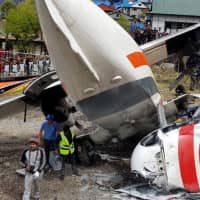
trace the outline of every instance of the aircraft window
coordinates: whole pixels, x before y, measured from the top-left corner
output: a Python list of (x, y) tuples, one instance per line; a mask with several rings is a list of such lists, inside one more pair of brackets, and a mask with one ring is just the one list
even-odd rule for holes
[(90, 93), (91, 93), (95, 91), (95, 88), (88, 88), (84, 89), (83, 93), (87, 94)]
[(116, 76), (111, 79), (111, 83), (117, 83), (121, 81), (122, 79), (123, 78), (119, 75), (117, 76)]
[(146, 137), (142, 139), (140, 143), (141, 143), (142, 146), (150, 146), (155, 144), (158, 143), (159, 140), (157, 134), (157, 130), (151, 133), (151, 134), (146, 136)]

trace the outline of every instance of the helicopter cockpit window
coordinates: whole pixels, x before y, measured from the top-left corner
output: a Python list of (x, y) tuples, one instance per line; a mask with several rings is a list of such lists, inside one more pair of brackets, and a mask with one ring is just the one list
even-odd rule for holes
[(150, 146), (155, 144), (159, 142), (159, 139), (157, 135), (157, 130), (154, 131), (141, 140), (141, 142), (140, 142), (142, 146)]

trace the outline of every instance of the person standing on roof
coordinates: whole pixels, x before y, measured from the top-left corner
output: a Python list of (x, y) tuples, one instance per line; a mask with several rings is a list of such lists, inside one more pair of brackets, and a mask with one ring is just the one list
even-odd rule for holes
[(54, 116), (52, 114), (48, 114), (46, 117), (46, 122), (45, 120), (42, 124), (38, 135), (39, 135), (40, 140), (41, 142), (43, 138), (43, 143), (46, 155), (47, 163), (46, 163), (48, 167), (51, 167), (49, 161), (50, 150), (51, 151), (55, 151), (56, 147), (56, 141), (57, 133), (59, 126), (57, 122), (55, 121), (54, 120)]
[[(39, 142), (40, 142), (38, 137), (31, 137), (29, 141), (29, 148), (24, 151), (22, 155), (20, 163), (25, 169), (25, 178), (24, 187), (23, 200), (30, 200), (31, 192), (32, 190), (32, 196), (35, 200), (39, 200), (40, 198), (40, 196), (39, 183), (43, 174), (43, 170), (46, 162), (46, 156), (43, 148), (39, 147)], [(33, 189), (32, 187), (33, 185)]]

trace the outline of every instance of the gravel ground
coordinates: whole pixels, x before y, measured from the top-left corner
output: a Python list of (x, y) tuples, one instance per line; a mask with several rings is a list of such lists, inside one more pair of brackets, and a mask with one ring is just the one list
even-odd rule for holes
[[(118, 181), (113, 183), (108, 180), (104, 177), (113, 177), (117, 176), (124, 171), (129, 172), (129, 165), (120, 161), (107, 162), (98, 160), (96, 164), (90, 167), (79, 166), (79, 170), (82, 176), (72, 176), (70, 168), (68, 173), (64, 181), (58, 179), (59, 172), (47, 172), (44, 177), (41, 183), (41, 200), (64, 200), (68, 199), (73, 200), (108, 200), (113, 199), (113, 190), (123, 184)], [(24, 177), (16, 174), (16, 169), (20, 169), (19, 160), (22, 152), (27, 146), (27, 141), (30, 135), (38, 133), (41, 123), (44, 119), (44, 117), (38, 108), (33, 110), (29, 110), (27, 114), (27, 122), (23, 123), (23, 113), (1, 120), (0, 125), (1, 129), (0, 134), (0, 200), (20, 200), (23, 192), (24, 181)]]
[[(127, 184), (129, 180), (129, 163), (117, 160), (111, 162), (105, 161), (99, 161), (94, 165), (90, 167), (79, 166), (81, 177), (72, 176), (70, 171), (63, 182), (58, 179), (58, 172), (50, 172), (46, 173), (41, 183), (41, 200), (48, 200), (104, 200), (117, 199), (112, 195), (115, 194), (114, 189), (121, 187)], [(24, 114), (22, 113), (4, 119), (0, 121), (0, 196), (0, 200), (20, 200), (23, 192), (24, 181), (24, 177), (17, 175), (15, 170), (19, 168), (19, 160), (22, 152), (27, 145), (27, 141), (30, 135), (37, 134), (44, 117), (39, 109), (28, 110), (26, 123), (23, 122)], [(170, 82), (174, 77), (175, 74), (173, 70), (162, 69), (156, 66), (152, 69), (156, 75), (160, 92), (164, 95), (165, 99), (170, 99), (174, 97), (174, 91), (169, 91), (168, 87)], [(162, 77), (171, 77), (166, 79), (167, 80), (161, 81)], [(125, 175), (122, 180), (120, 178), (122, 174)], [(112, 181), (107, 178), (111, 177)], [(165, 76), (161, 75), (165, 73)]]

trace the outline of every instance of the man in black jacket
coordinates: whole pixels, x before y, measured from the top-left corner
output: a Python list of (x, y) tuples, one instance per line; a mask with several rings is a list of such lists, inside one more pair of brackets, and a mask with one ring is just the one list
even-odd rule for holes
[[(21, 158), (21, 164), (25, 169), (25, 178), (24, 189), (23, 200), (30, 200), (31, 192), (31, 190), (33, 193), (33, 197), (35, 200), (39, 200), (40, 198), (40, 196), (39, 183), (42, 176), (44, 167), (46, 163), (46, 157), (44, 149), (39, 147), (39, 142), (40, 144), (39, 138), (34, 136), (35, 137), (31, 137), (29, 141), (29, 148), (24, 151)], [(32, 189), (32, 185), (33, 187), (33, 191)]]

